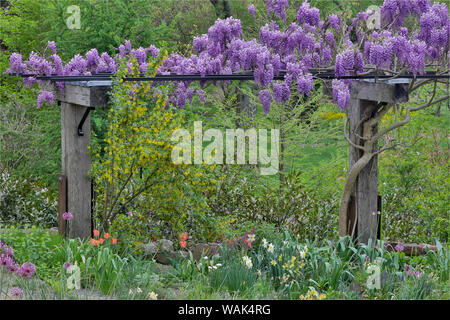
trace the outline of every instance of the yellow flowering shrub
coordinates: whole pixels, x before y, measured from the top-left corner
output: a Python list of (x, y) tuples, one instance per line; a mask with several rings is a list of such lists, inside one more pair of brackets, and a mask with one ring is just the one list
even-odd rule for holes
[[(215, 222), (208, 209), (203, 193), (213, 188), (212, 179), (214, 172), (214, 166), (198, 166), (172, 163), (171, 155), (174, 144), (171, 140), (173, 132), (185, 125), (182, 111), (167, 106), (167, 87), (158, 83), (123, 81), (124, 76), (139, 76), (136, 60), (123, 61), (115, 77), (114, 84), (111, 94), (112, 105), (108, 113), (108, 123), (109, 129), (105, 136), (104, 145), (92, 146), (93, 162), (91, 174), (95, 181), (96, 201), (95, 216), (98, 229), (107, 230), (112, 227), (115, 233), (122, 234), (122, 238), (131, 236), (130, 241), (147, 241), (152, 236), (175, 236), (179, 232), (188, 230), (199, 237), (210, 237), (214, 230)], [(147, 76), (154, 76), (167, 55), (163, 53), (149, 61)]]
[(323, 118), (324, 119), (336, 119), (345, 118), (345, 113), (339, 112), (321, 112), (320, 114), (319, 112), (319, 117)]

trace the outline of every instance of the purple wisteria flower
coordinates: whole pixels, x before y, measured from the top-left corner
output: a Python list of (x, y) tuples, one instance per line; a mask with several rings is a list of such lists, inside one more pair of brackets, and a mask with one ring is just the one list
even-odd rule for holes
[(301, 75), (297, 80), (297, 88), (298, 92), (304, 96), (308, 96), (310, 95), (312, 90), (313, 90), (313, 78), (311, 73), (306, 73), (308, 74)]
[(289, 4), (288, 5), (288, 0), (266, 0), (266, 13), (268, 17), (273, 11), (277, 18), (281, 18), (285, 23), (286, 19), (286, 10)]
[(284, 83), (274, 83), (273, 86), (273, 99), (278, 103), (286, 103), (289, 99), (291, 93), (290, 90), (289, 85), (283, 82)]
[(271, 100), (272, 100), (271, 94), (269, 90), (265, 89), (266, 90), (261, 90), (258, 95), (263, 107), (263, 110), (266, 115), (269, 113), (270, 109)]
[(205, 98), (204, 91), (201, 89), (197, 89), (196, 92), (201, 102), (205, 102)]
[(249, 13), (253, 16), (254, 19), (255, 17), (255, 7), (252, 3), (252, 5), (248, 6), (248, 8), (247, 8)]
[(54, 54), (58, 53), (56, 51), (56, 45), (54, 41), (48, 41), (47, 46), (51, 51)]
[(336, 33), (340, 27), (341, 21), (340, 17), (335, 14), (333, 14), (328, 17), (328, 22), (329, 22), (331, 27), (335, 29)]
[(63, 220), (72, 220), (73, 218), (73, 217), (72, 213), (68, 212), (64, 212), (62, 216)]
[(319, 9), (314, 7), (310, 9), (310, 5), (309, 3), (305, 1), (300, 7), (297, 13), (296, 17), (299, 25), (305, 24), (305, 23), (310, 25), (311, 26), (318, 26), (320, 18), (320, 14)]
[(333, 101), (338, 104), (338, 107), (342, 110), (347, 109), (349, 105), (350, 97), (350, 91), (348, 87), (344, 82), (340, 80), (335, 79), (332, 81)]
[(6, 70), (5, 73), (13, 74), (17, 74), (26, 73), (26, 65), (23, 63), (22, 59), (22, 55), (17, 53), (12, 53), (10, 57), (9, 64), (9, 69)]
[(151, 56), (155, 58), (159, 56), (159, 52), (160, 50), (156, 47), (153, 45), (152, 45), (148, 48), (148, 52), (149, 52)]
[(52, 92), (44, 91), (40, 91), (40, 93), (38, 97), (38, 101), (37, 108), (40, 108), (44, 101), (52, 105), (54, 104), (54, 96)]
[[(176, 74), (181, 75), (198, 74), (202, 76), (230, 74), (245, 71), (253, 72), (264, 111), (268, 114), (272, 97), (277, 103), (289, 100), (291, 87), (296, 84), (298, 92), (303, 95), (309, 95), (312, 89), (311, 69), (335, 67), (335, 73), (339, 76), (359, 74), (366, 68), (405, 70), (414, 74), (424, 74), (427, 65), (434, 64), (441, 65), (449, 49), (449, 21), (447, 4), (443, 3), (433, 3), (429, 0), (385, 0), (381, 8), (382, 31), (365, 32), (369, 12), (361, 12), (347, 24), (342, 22), (340, 16), (333, 14), (320, 21), (320, 11), (305, 0), (298, 10), (295, 22), (277, 25), (277, 21), (270, 21), (259, 29), (259, 39), (245, 40), (242, 34), (241, 21), (235, 18), (219, 19), (208, 29), (208, 33), (194, 38), (193, 43), (194, 55), (186, 57), (176, 53), (170, 55), (156, 73), (160, 75)], [(24, 85), (42, 84), (35, 78), (40, 75), (88, 75), (107, 72), (115, 73), (122, 61), (128, 62), (133, 56), (137, 61), (139, 73), (145, 74), (149, 68), (149, 59), (159, 57), (159, 49), (154, 46), (134, 49), (128, 39), (124, 44), (120, 45), (117, 54), (111, 58), (106, 52), (99, 55), (98, 49), (91, 49), (84, 56), (76, 55), (65, 66), (56, 52), (55, 43), (50, 41), (47, 45), (53, 55), (41, 56), (33, 51), (25, 62), (19, 53), (11, 54), (9, 68), (6, 72), (12, 74), (27, 74), (23, 79)], [(204, 102), (204, 91), (190, 89), (190, 82), (176, 82), (167, 103), (180, 109), (196, 95)], [(348, 106), (351, 81), (333, 82), (333, 99), (342, 110)], [(266, 14), (285, 21), (289, 0), (265, 0)], [(55, 100), (47, 93), (41, 92), (38, 98), (38, 107), (45, 101), (51, 103)], [(419, 30), (413, 32), (403, 25), (410, 17)], [(279, 76), (283, 70), (285, 75), (281, 83), (274, 82), (275, 76)], [(247, 10), (254, 16), (255, 5), (250, 5)], [(64, 91), (64, 83), (56, 82), (59, 89)], [(200, 81), (200, 88), (204, 88), (206, 81)], [(229, 82), (221, 81), (225, 86)]]

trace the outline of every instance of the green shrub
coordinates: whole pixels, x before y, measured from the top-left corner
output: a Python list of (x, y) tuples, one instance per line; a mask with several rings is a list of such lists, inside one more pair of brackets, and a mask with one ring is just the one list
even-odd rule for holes
[(306, 189), (302, 184), (298, 173), (293, 172), (287, 176), (281, 187), (265, 188), (261, 189), (245, 180), (233, 181), (228, 184), (223, 184), (219, 192), (212, 197), (209, 205), (216, 214), (236, 218), (236, 226), (248, 220), (254, 223), (266, 222), (273, 225), (279, 230), (286, 228), (294, 235), (302, 239), (329, 239), (335, 237), (337, 224), (337, 205), (331, 201), (319, 199), (314, 192)]
[(7, 172), (3, 172), (0, 176), (0, 224), (11, 225), (31, 225), (43, 227), (51, 227), (56, 226), (57, 208), (57, 202), (56, 195), (41, 184), (24, 179), (19, 179), (11, 177)]
[(36, 267), (36, 276), (44, 280), (54, 279), (57, 276), (64, 261), (58, 257), (56, 253), (63, 244), (63, 240), (59, 234), (45, 230), (34, 227), (28, 229), (16, 228), (17, 227), (3, 228), (0, 232), (0, 239), (14, 249), (14, 257), (17, 263), (21, 264), (25, 262), (32, 262)]

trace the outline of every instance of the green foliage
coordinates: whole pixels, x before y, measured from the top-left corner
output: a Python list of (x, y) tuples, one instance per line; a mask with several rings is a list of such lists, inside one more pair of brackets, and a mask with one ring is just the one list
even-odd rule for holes
[(314, 192), (306, 189), (301, 182), (298, 174), (292, 173), (286, 177), (281, 187), (260, 189), (244, 180), (232, 181), (222, 185), (220, 190), (210, 203), (212, 210), (217, 213), (226, 216), (236, 217), (238, 225), (244, 221), (261, 222), (265, 221), (274, 225), (280, 230), (285, 227), (289, 229), (291, 233), (303, 239), (313, 239), (318, 238), (325, 239), (334, 237), (336, 225), (337, 225), (336, 204), (326, 200), (319, 199)]
[(407, 146), (398, 148), (387, 156), (381, 155), (381, 172), (379, 181), (380, 191), (383, 195), (383, 236), (387, 239), (402, 240), (406, 242), (430, 242), (437, 238), (442, 241), (447, 242), (449, 238), (449, 229), (448, 210), (450, 203), (447, 195), (450, 188), (448, 176), (449, 170), (448, 154), (449, 150), (448, 137), (448, 110), (442, 110), (443, 116), (438, 118), (429, 110), (424, 110), (412, 115), (409, 125), (398, 130), (398, 139), (402, 139)]
[(248, 267), (243, 263), (240, 255), (236, 255), (234, 251), (222, 246), (219, 253), (221, 258), (222, 264), (219, 268), (211, 270), (209, 277), (211, 286), (216, 289), (224, 289), (231, 292), (251, 290), (258, 278), (257, 274), (254, 269)]
[(0, 176), (0, 224), (13, 225), (17, 224), (38, 226), (43, 227), (51, 227), (56, 225), (57, 208), (56, 197), (53, 193), (39, 182), (34, 182), (24, 179), (18, 179), (11, 176), (5, 171)]
[(63, 239), (56, 233), (37, 228), (34, 226), (28, 229), (20, 229), (15, 227), (3, 228), (0, 233), (0, 239), (14, 249), (14, 258), (18, 264), (22, 264), (26, 262), (31, 262), (36, 265), (36, 274), (39, 278), (47, 280), (54, 278), (59, 272), (62, 262), (55, 253), (63, 244)]
[[(172, 159), (172, 150), (175, 144), (172, 138), (174, 132), (183, 127), (183, 112), (165, 108), (165, 93), (167, 88), (161, 85), (153, 86), (149, 83), (140, 84), (129, 82), (122, 83), (119, 79), (127, 73), (127, 67), (124, 63), (116, 76), (117, 84), (113, 87), (112, 98), (112, 105), (108, 115), (109, 128), (104, 141), (107, 146), (93, 145), (94, 162), (91, 173), (96, 182), (97, 200), (96, 219), (101, 229), (107, 229), (119, 215), (131, 212), (133, 216), (133, 223), (139, 220), (134, 231), (148, 238), (153, 235), (164, 235), (175, 238), (182, 231), (189, 230), (199, 238), (206, 238), (214, 236), (214, 217), (209, 215), (209, 211), (202, 193), (212, 188), (212, 179), (214, 175), (214, 166), (188, 166), (184, 164), (176, 165)], [(150, 61), (149, 74), (154, 74), (166, 56), (162, 52), (160, 57)], [(123, 229), (118, 229), (119, 224), (115, 224), (115, 230), (120, 235)], [(133, 74), (139, 71), (133, 66)]]
[(45, 7), (48, 2), (47, 0), (40, 1), (28, 0), (10, 0), (10, 7), (0, 8), (0, 15), (3, 17), (0, 20), (0, 38), (3, 45), (10, 50), (19, 52), (26, 56), (32, 51), (40, 51), (40, 49), (45, 47), (46, 43), (44, 33), (51, 28), (51, 21), (45, 13)]
[(35, 106), (35, 100), (25, 94), (30, 90), (24, 90), (25, 97), (11, 95), (9, 102), (0, 105), (0, 144), (2, 147), (0, 150), (0, 172), (6, 172), (15, 178), (30, 180), (37, 185), (41, 184), (52, 187), (52, 191), (55, 189), (57, 173), (59, 170), (61, 154), (60, 133), (60, 112), (57, 107), (47, 108), (44, 110), (37, 110)]

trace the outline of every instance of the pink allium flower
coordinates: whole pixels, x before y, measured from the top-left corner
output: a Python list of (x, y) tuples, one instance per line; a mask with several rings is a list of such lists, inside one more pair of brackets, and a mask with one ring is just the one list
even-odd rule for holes
[(31, 276), (35, 273), (36, 269), (34, 264), (30, 262), (27, 262), (23, 264), (19, 271), (21, 276), (25, 278), (31, 278)]
[(401, 245), (397, 244), (394, 249), (396, 250), (394, 251), (401, 252), (404, 250), (404, 247)]
[(14, 273), (18, 272), (16, 271), (19, 270), (19, 266), (15, 263), (13, 263), (8, 266), (6, 266), (6, 270), (9, 272)]
[(73, 215), (69, 212), (64, 212), (62, 216), (63, 220), (69, 220), (73, 219)]
[(9, 266), (15, 263), (14, 262), (14, 261), (10, 256), (3, 254), (0, 257), (0, 266), (8, 267)]
[(10, 297), (20, 299), (22, 297), (23, 293), (22, 289), (21, 289), (17, 287), (14, 287), (10, 289), (9, 293)]
[(70, 266), (71, 268), (72, 264), (68, 262), (67, 262), (63, 264), (64, 269), (67, 270)]

